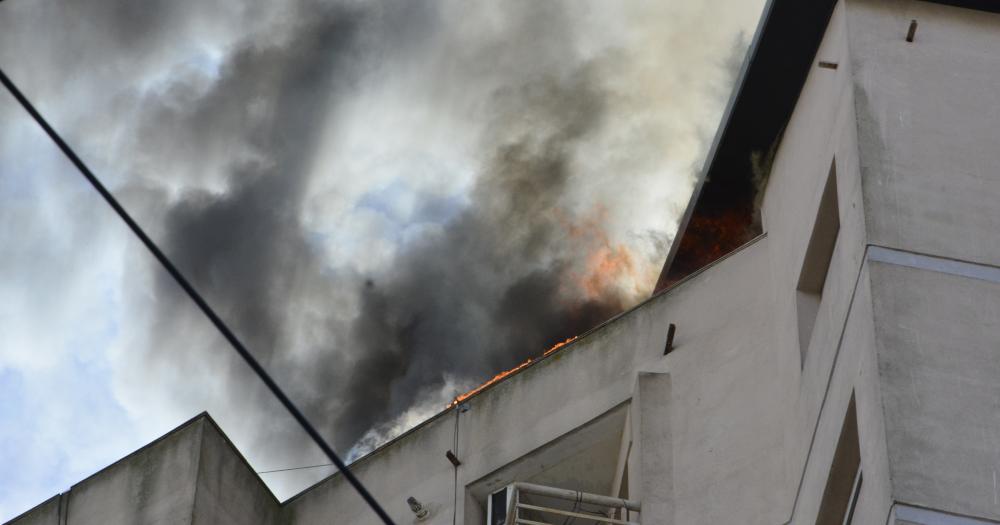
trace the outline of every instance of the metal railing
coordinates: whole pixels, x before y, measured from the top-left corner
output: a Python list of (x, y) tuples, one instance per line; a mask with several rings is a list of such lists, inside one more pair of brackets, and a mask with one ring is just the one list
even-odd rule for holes
[[(638, 501), (624, 499), (522, 482), (516, 482), (511, 485), (510, 497), (504, 525), (556, 525), (548, 522), (530, 520), (521, 516), (522, 511), (532, 511), (538, 514), (559, 516), (564, 520), (570, 518), (586, 520), (593, 522), (617, 525), (638, 525), (637, 522), (629, 521), (632, 512), (641, 512), (641, 507)], [(580, 512), (536, 505), (521, 502), (520, 493), (530, 494), (569, 501), (579, 504), (595, 505), (607, 509), (606, 515)]]

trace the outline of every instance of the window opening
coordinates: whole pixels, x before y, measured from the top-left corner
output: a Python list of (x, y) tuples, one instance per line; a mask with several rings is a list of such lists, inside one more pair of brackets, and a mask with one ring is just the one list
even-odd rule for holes
[(817, 519), (816, 525), (849, 525), (853, 522), (856, 505), (860, 494), (863, 477), (861, 471), (859, 438), (854, 397), (852, 396), (841, 430)]
[(809, 346), (823, 294), (825, 283), (839, 233), (840, 225), (836, 178), (836, 165), (833, 161), (826, 181), (799, 276), (796, 292), (796, 301), (800, 350), (800, 365), (804, 366), (806, 354)]

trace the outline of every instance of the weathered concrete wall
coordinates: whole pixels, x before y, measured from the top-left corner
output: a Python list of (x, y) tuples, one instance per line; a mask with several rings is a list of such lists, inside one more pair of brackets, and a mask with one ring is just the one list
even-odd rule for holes
[[(970, 497), (993, 506), (992, 466), (997, 460), (971, 443), (991, 442), (997, 414), (972, 408), (983, 393), (960, 374), (952, 379), (949, 417), (934, 407), (939, 400), (932, 384), (914, 384), (912, 375), (900, 374), (914, 357), (911, 343), (890, 339), (884, 332), (904, 327), (924, 344), (934, 341), (939, 359), (967, 361), (926, 331), (943, 322), (953, 332), (976, 334), (981, 359), (996, 358), (1000, 331), (951, 302), (965, 300), (991, 313), (998, 294), (980, 287), (975, 300), (963, 293), (959, 284), (934, 290), (895, 278), (886, 280), (886, 270), (861, 271), (863, 264), (885, 267), (885, 262), (864, 263), (869, 246), (889, 246), (972, 261), (997, 263), (997, 244), (982, 241), (995, 235), (1000, 219), (1000, 152), (994, 146), (999, 107), (993, 80), (999, 74), (1000, 20), (994, 15), (912, 1), (849, 1), (840, 3), (816, 59), (839, 64), (837, 70), (813, 69), (776, 155), (762, 210), (771, 247), (777, 326), (776, 345), (785, 355), (780, 381), (796, 375), (790, 363), (801, 364), (797, 405), (798, 425), (787, 427), (789, 451), (795, 451), (788, 472), (802, 475), (790, 500), (793, 523), (814, 523), (845, 409), (852, 393), (857, 397), (864, 480), (855, 522), (884, 523), (894, 500), (918, 497), (921, 505), (986, 516), (987, 509), (971, 505)], [(841, 225), (812, 338), (801, 362), (796, 358), (794, 289), (812, 224), (798, 219), (814, 213), (830, 164), (835, 162)], [(881, 306), (889, 290), (915, 294), (908, 300), (940, 296), (935, 323), (899, 318)], [(920, 23), (915, 44), (907, 44), (904, 37), (912, 17)], [(939, 479), (938, 466), (927, 462), (937, 455), (953, 462)], [(975, 412), (983, 421), (963, 420), (957, 429), (953, 423)], [(955, 496), (964, 484), (977, 486), (962, 498)], [(928, 424), (917, 436), (906, 426)], [(974, 371), (988, 375), (991, 369), (985, 365)], [(924, 373), (938, 366), (922, 363)], [(911, 404), (898, 407), (896, 397)], [(972, 462), (978, 469), (963, 469)]]
[(67, 525), (99, 525), (118, 524), (159, 525), (192, 523), (192, 511), (194, 503), (204, 419), (198, 418), (103, 470), (73, 486), (69, 492), (66, 519)]
[[(937, 262), (947, 265), (953, 260), (992, 265), (1000, 264), (1000, 244), (992, 242), (1000, 228), (1000, 151), (997, 147), (997, 130), (1000, 123), (1000, 94), (995, 87), (1000, 79), (1000, 15), (909, 0), (849, 0), (848, 26), (868, 236), (874, 317), (892, 496), (896, 501), (973, 516), (1000, 518), (996, 474), (999, 457), (995, 444), (1000, 436), (1000, 409), (996, 406), (1000, 351), (1000, 284), (964, 275), (908, 267), (904, 260), (916, 258), (934, 267), (934, 258), (920, 258), (913, 253), (946, 258)], [(914, 42), (908, 43), (904, 37), (912, 19), (919, 23)], [(992, 267), (977, 267), (989, 274)]]
[[(873, 336), (863, 337), (870, 322), (867, 283), (861, 272), (868, 241), (858, 156), (851, 62), (847, 37), (847, 5), (838, 3), (815, 59), (837, 64), (837, 69), (814, 67), (810, 72), (775, 157), (763, 200), (762, 213), (769, 240), (772, 287), (769, 292), (775, 312), (772, 343), (778, 366), (774, 381), (782, 386), (785, 479), (783, 497), (774, 503), (784, 512), (784, 518), (775, 522), (815, 523), (847, 403), (856, 385), (855, 376), (859, 361), (874, 348)], [(812, 333), (804, 348), (800, 342), (797, 288), (823, 190), (830, 176), (836, 180), (839, 228)], [(880, 501), (878, 510), (859, 509), (866, 514), (884, 512), (886, 485), (875, 472), (884, 472), (885, 447), (876, 428), (859, 421), (864, 468), (871, 471), (863, 487), (862, 501)], [(871, 396), (858, 396), (858, 419), (881, 413), (871, 409)], [(872, 382), (867, 390), (878, 390)]]
[(874, 353), (875, 341), (869, 273), (866, 264), (858, 279), (849, 314), (844, 327), (843, 338), (837, 346), (834, 359), (814, 429), (810, 430), (806, 459), (792, 502), (793, 512), (790, 523), (808, 525), (816, 523), (827, 480), (831, 470), (835, 450), (847, 408), (853, 394), (855, 401), (859, 443), (861, 452), (861, 468), (864, 479), (853, 523), (884, 523), (892, 503), (891, 488), (877, 366)]
[(996, 525), (1000, 522), (958, 514), (950, 513), (903, 504), (895, 504), (892, 515), (886, 525)]
[[(991, 242), (1000, 230), (1000, 155), (997, 132), (1000, 110), (1000, 15), (911, 0), (851, 0), (849, 26), (866, 209), (869, 220), (869, 235), (873, 244), (994, 265), (1000, 264), (1000, 243)], [(914, 43), (906, 43), (905, 34), (912, 19), (919, 21)]]
[(202, 423), (202, 429), (196, 487), (192, 515), (192, 524), (199, 525), (277, 524), (281, 509), (280, 504), (254, 471), (212, 420), (205, 418)]
[[(780, 476), (780, 392), (770, 383), (756, 379), (772, 375), (777, 366), (766, 345), (769, 311), (766, 307), (766, 279), (750, 277), (766, 273), (766, 239), (626, 315), (569, 348), (559, 356), (508, 381), (470, 403), (471, 410), (461, 421), (481, 421), (465, 433), (470, 445), (494, 440), (498, 454), (486, 450), (478, 460), (487, 473), (555, 436), (571, 431), (599, 411), (630, 398), (639, 371), (669, 372), (672, 379), (668, 411), (671, 417), (676, 523), (774, 523), (775, 476)], [(666, 328), (673, 321), (678, 327), (673, 354), (662, 357)], [(769, 483), (753, 483), (764, 477)]]
[(783, 466), (786, 454), (782, 430), (788, 419), (787, 390), (779, 378), (781, 357), (773, 343), (773, 314), (769, 266), (770, 235), (672, 292), (673, 296), (664, 300), (658, 312), (663, 322), (677, 322), (678, 329), (676, 351), (660, 361), (652, 361), (641, 369), (671, 373), (671, 421), (674, 460), (675, 524), (741, 523), (752, 524), (781, 523), (785, 515), (780, 504), (786, 480)]
[(902, 502), (1000, 520), (1000, 492), (996, 481), (1000, 467), (1000, 364), (1000, 280), (993, 282), (945, 273), (877, 262), (872, 267), (879, 366), (882, 377), (889, 448), (895, 497)]
[(639, 372), (632, 403), (633, 410), (631, 419), (634, 439), (633, 458), (628, 470), (633, 474), (633, 492), (630, 497), (643, 502), (640, 518), (645, 523), (673, 523), (677, 502), (674, 491), (673, 446), (674, 433), (671, 427), (671, 383), (669, 374)]
[[(454, 449), (455, 431), (455, 417), (453, 413), (447, 413), (401, 437), (390, 446), (382, 448), (352, 465), (352, 470), (378, 500), (397, 523), (406, 524), (415, 521), (406, 500), (410, 495), (430, 509), (431, 515), (425, 523), (432, 525), (451, 524), (456, 495), (454, 469), (445, 456), (446, 451)], [(379, 523), (376, 517), (353, 489), (337, 474), (296, 496), (286, 503), (286, 518), (290, 524), (354, 524)]]
[(202, 414), (139, 450), (73, 486), (69, 491), (53, 498), (11, 522), (18, 525), (88, 525), (259, 524), (280, 524), (281, 506), (208, 415)]

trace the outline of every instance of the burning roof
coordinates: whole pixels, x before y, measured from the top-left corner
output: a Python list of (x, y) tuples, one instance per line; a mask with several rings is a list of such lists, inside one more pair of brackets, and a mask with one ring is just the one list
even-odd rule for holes
[(836, 3), (832, 0), (819, 0), (807, 2), (777, 2), (772, 0), (766, 8), (708, 156), (700, 179), (660, 275), (654, 293), (661, 291), (684, 277), (722, 257), (762, 232), (756, 194), (766, 181), (770, 160), (793, 110)]
[[(758, 203), (758, 190), (763, 187), (770, 167), (770, 161), (797, 100), (835, 5), (835, 0), (819, 0), (812, 2), (777, 2), (772, 0), (766, 8), (699, 180), (655, 286), (655, 294), (740, 247), (762, 232)], [(530, 358), (454, 399), (448, 407), (452, 407), (521, 371), (574, 340), (570, 338), (554, 346), (536, 358)], [(628, 260), (614, 253), (605, 253), (606, 262), (614, 262), (619, 271), (629, 268)]]

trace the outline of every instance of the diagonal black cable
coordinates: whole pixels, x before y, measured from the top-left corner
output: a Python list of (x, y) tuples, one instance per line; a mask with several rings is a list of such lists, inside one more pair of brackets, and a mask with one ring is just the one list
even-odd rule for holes
[(193, 286), (149, 237), (69, 146), (41, 115), (0, 68), (0, 82), (29, 114), (126, 224), (170, 275), (222, 334), (234, 349), (288, 411), (386, 525), (395, 525), (391, 518), (308, 420), (236, 336), (221, 319)]

